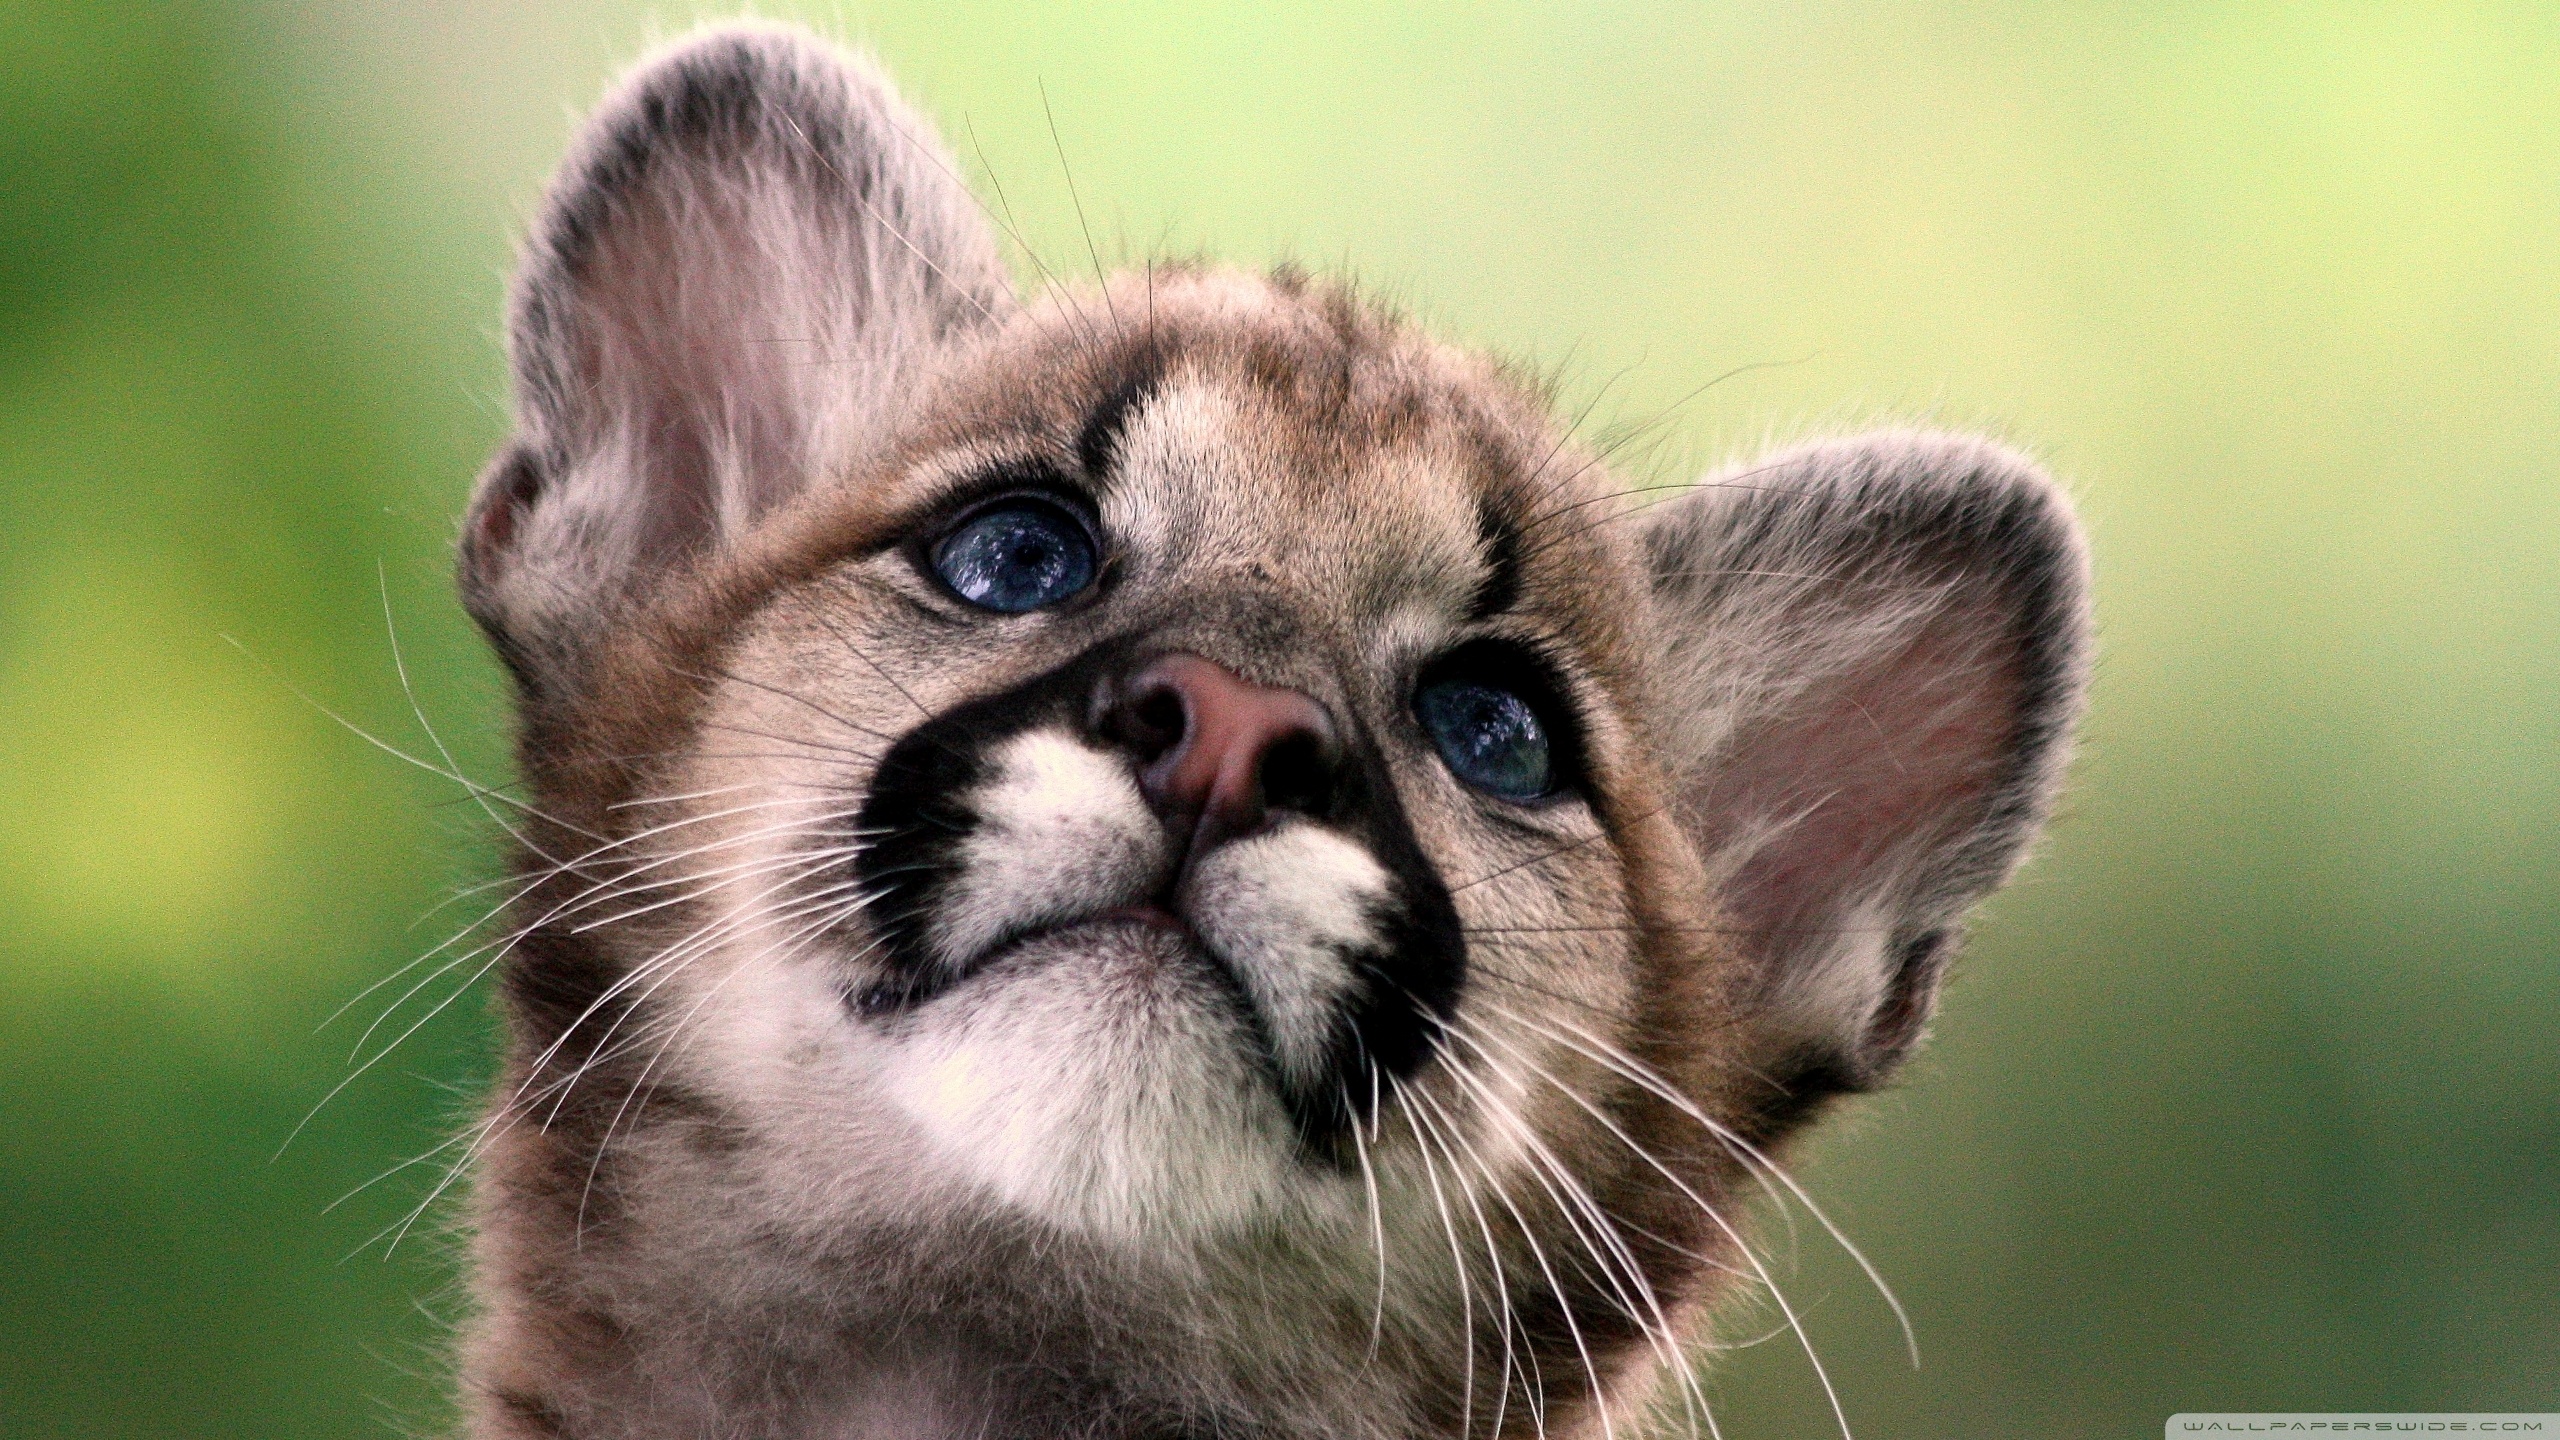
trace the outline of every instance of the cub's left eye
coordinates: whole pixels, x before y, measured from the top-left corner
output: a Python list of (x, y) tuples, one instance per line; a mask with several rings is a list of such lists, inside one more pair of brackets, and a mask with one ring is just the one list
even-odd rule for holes
[(997, 501), (969, 516), (932, 547), (929, 560), (936, 574), (955, 594), (977, 606), (1001, 613), (1022, 613), (1058, 604), (1078, 595), (1093, 583), (1098, 567), (1094, 542), (1085, 526), (1057, 505), (1026, 496)]
[(1469, 679), (1446, 679), (1427, 683), (1415, 694), (1416, 717), (1452, 772), (1468, 785), (1512, 800), (1528, 800), (1548, 795), (1555, 787), (1554, 760), (1548, 731), (1536, 708), (1519, 693), (1492, 683)]

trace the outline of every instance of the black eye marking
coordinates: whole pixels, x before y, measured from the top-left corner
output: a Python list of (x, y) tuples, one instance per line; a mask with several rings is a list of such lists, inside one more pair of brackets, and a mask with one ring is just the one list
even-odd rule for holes
[(1159, 362), (1151, 354), (1141, 359), (1088, 416), (1076, 440), (1077, 459), (1086, 478), (1098, 481), (1110, 475), (1117, 463), (1120, 440), (1135, 412), (1154, 397), (1160, 380)]
[(1413, 714), (1424, 735), (1453, 775), (1471, 788), (1515, 802), (1534, 802), (1556, 795), (1575, 780), (1580, 747), (1575, 715), (1547, 664), (1504, 643), (1486, 641), (1464, 646), (1429, 667), (1414, 688)]
[(1489, 569), (1468, 606), (1467, 618), (1470, 623), (1478, 623), (1513, 607), (1519, 596), (1522, 543), (1518, 528), (1489, 504), (1478, 503), (1478, 535)]
[(971, 510), (932, 544), (927, 554), (932, 571), (954, 595), (980, 608), (1006, 614), (1018, 614), (1059, 604), (1090, 588), (1100, 569), (1099, 549), (1086, 522), (1060, 503), (1035, 494), (1015, 494), (997, 497)]

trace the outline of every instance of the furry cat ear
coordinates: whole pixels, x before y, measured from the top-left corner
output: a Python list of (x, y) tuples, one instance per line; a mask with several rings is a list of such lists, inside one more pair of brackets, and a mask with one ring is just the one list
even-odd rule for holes
[(1924, 1028), (1967, 909), (2009, 877), (2049, 811), (2085, 686), (2089, 633), (2085, 547), (2065, 499), (2029, 461), (1989, 442), (1940, 434), (1893, 432), (1809, 445), (1721, 475), (1647, 515), (1644, 542), (1656, 606), (1666, 739), (1685, 761), (1677, 801), (1748, 951), (1758, 962), (1770, 1030), (1797, 1095), (1873, 1087), (1908, 1053)]
[(937, 138), (870, 64), (792, 28), (744, 23), (699, 32), (644, 61), (599, 108), (553, 182), (520, 264), (509, 333), (518, 432), (480, 480), (461, 537), (460, 578), (466, 603), (528, 686), (574, 663), (583, 639), (616, 604), (672, 566), (714, 547), (875, 442), (942, 348), (1007, 314), (1014, 302), (991, 235)]

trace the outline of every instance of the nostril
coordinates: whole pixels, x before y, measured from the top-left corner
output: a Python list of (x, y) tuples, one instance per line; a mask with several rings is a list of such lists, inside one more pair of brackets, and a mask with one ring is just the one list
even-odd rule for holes
[(1109, 738), (1127, 746), (1142, 764), (1150, 764), (1181, 747), (1192, 728), (1190, 709), (1178, 686), (1169, 683), (1143, 680), (1114, 704), (1105, 705), (1097, 728)]
[(1316, 733), (1302, 731), (1276, 739), (1263, 754), (1257, 776), (1263, 804), (1270, 809), (1287, 810), (1319, 817), (1328, 811), (1332, 797), (1334, 767), (1328, 744)]
[(1180, 746), (1189, 728), (1187, 708), (1179, 692), (1170, 685), (1151, 689), (1137, 697), (1128, 714), (1129, 741), (1144, 750), (1150, 759)]

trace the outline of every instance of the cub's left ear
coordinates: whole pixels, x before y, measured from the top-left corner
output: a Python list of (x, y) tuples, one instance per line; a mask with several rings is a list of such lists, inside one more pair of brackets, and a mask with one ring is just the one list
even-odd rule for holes
[(851, 474), (918, 403), (938, 365), (1010, 314), (1014, 301), (991, 232), (940, 142), (873, 64), (793, 27), (749, 22), (714, 25), (647, 57), (600, 106), (552, 183), (514, 285), (509, 330), (517, 431), (481, 479), (461, 536), (459, 578), (464, 599), (529, 693), (564, 693), (582, 684), (589, 653), (631, 602), (739, 538), (806, 488)]
[(1982, 440), (1933, 433), (1891, 432), (1808, 445), (1721, 475), (1647, 515), (1644, 541), (1656, 611), (1662, 731), (1681, 763), (1677, 802), (1758, 973), (1764, 1032), (1795, 1093), (1872, 1087), (1886, 1077), (1920, 1037), (1968, 908), (2008, 878), (2049, 813), (2086, 683), (2089, 643), (2086, 552), (2062, 493), (2022, 456)]

